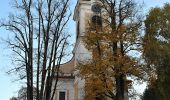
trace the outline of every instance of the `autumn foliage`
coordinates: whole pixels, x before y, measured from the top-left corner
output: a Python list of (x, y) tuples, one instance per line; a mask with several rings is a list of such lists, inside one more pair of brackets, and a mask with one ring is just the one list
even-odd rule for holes
[[(86, 83), (85, 84), (85, 98), (91, 98), (85, 100), (93, 100), (97, 97), (110, 98), (113, 100), (125, 100), (129, 97), (127, 97), (128, 93), (130, 94), (131, 93), (127, 90), (130, 89), (132, 85), (132, 81), (126, 78), (130, 76), (134, 76), (140, 80), (143, 76), (144, 72), (142, 68), (139, 63), (137, 58), (129, 54), (133, 51), (140, 52), (141, 50), (141, 44), (139, 31), (141, 24), (141, 20), (137, 18), (136, 13), (131, 13), (127, 13), (123, 7), (125, 7), (129, 6), (130, 7), (126, 9), (132, 9), (128, 12), (133, 12), (134, 2), (130, 0), (124, 0), (126, 1), (120, 0), (120, 2), (115, 2), (118, 3), (114, 5), (116, 6), (110, 6), (110, 8), (114, 11), (111, 13), (112, 12), (101, 14), (102, 20), (102, 25), (91, 21), (87, 19), (85, 36), (84, 34), (83, 38), (83, 42), (85, 46), (86, 49), (90, 52), (91, 56), (91, 58), (85, 61), (84, 62), (80, 61), (79, 68), (81, 76), (85, 79)], [(113, 13), (117, 6), (116, 5), (120, 5), (118, 6), (123, 9), (117, 9), (120, 11), (115, 14)], [(105, 2), (102, 7), (106, 9), (105, 6)], [(103, 100), (105, 99), (100, 99)]]

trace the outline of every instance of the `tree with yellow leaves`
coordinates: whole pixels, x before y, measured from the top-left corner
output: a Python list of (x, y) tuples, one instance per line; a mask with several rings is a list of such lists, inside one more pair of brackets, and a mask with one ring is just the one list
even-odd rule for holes
[(132, 85), (131, 81), (126, 79), (129, 76), (134, 76), (137, 78), (142, 78), (143, 72), (142, 68), (139, 63), (136, 57), (134, 56), (133, 51), (140, 52), (141, 48), (140, 34), (139, 34), (142, 21), (138, 15), (137, 4), (132, 0), (99, 0), (100, 7), (102, 8), (101, 16), (95, 18), (90, 21), (86, 30), (83, 40), (85, 46), (91, 54), (91, 58), (87, 61), (80, 63), (79, 67), (81, 76), (85, 79), (85, 100), (105, 100), (106, 98), (110, 98), (113, 100), (127, 100), (129, 92), (128, 91)]

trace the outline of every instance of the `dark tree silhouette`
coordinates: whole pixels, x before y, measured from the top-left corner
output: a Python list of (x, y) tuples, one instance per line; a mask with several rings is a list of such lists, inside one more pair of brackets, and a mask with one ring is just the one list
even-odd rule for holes
[(33, 87), (36, 87), (37, 100), (53, 100), (54, 95), (56, 87), (52, 84), (53, 80), (56, 85), (58, 81), (53, 79), (58, 71), (62, 59), (66, 54), (66, 49), (68, 45), (67, 39), (70, 36), (65, 29), (65, 27), (71, 15), (70, 14), (68, 9), (69, 5), (69, 0), (13, 0), (14, 2), (13, 7), (17, 10), (16, 13), (10, 15), (8, 22), (1, 22), (1, 27), (4, 27), (12, 33), (12, 38), (6, 41), (16, 56), (12, 57), (17, 66), (13, 69), (8, 72), (9, 73), (18, 71), (20, 79), (26, 79), (27, 89), (27, 100), (33, 100)]

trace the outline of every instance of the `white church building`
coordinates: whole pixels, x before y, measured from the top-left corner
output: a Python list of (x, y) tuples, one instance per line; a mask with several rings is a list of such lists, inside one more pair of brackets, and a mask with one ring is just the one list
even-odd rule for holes
[(77, 3), (74, 12), (74, 18), (73, 18), (76, 23), (76, 43), (73, 52), (73, 58), (68, 62), (60, 66), (60, 71), (59, 80), (57, 88), (56, 93), (54, 100), (84, 100), (84, 90), (83, 92), (84, 86), (84, 80), (79, 77), (79, 72), (80, 71), (76, 70), (77, 62), (83, 60), (87, 59), (89, 56), (89, 52), (85, 48), (82, 41), (82, 38), (85, 32), (87, 20), (88, 18), (90, 22), (93, 16), (98, 16), (99, 12), (101, 9), (97, 7), (98, 2), (96, 1), (98, 0), (77, 0)]

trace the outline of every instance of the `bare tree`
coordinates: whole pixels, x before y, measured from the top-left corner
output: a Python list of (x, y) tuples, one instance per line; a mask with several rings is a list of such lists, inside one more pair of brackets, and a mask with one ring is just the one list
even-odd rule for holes
[[(18, 92), (18, 96), (17, 97), (13, 97), (10, 99), (15, 100), (27, 100), (27, 88), (22, 86), (19, 90)], [(33, 100), (36, 100), (37, 96), (36, 92), (36, 88), (34, 86), (33, 91)]]
[[(17, 9), (16, 13), (11, 15), (10, 16), (8, 22), (1, 22), (1, 27), (5, 27), (8, 30), (13, 33), (12, 39), (8, 40), (7, 41), (12, 50), (16, 55), (14, 59), (18, 66), (8, 72), (10, 73), (14, 71), (21, 73), (20, 76), (21, 80), (26, 78), (27, 90), (27, 100), (33, 100), (33, 87), (36, 87), (37, 100), (51, 100), (54, 98), (51, 95), (55, 93), (55, 87), (53, 87), (52, 83), (55, 76), (55, 69), (59, 69), (59, 66), (63, 58), (66, 54), (65, 50), (68, 45), (67, 40), (70, 35), (66, 31), (66, 25), (71, 15), (70, 15), (68, 7), (69, 7), (69, 0), (14, 0), (14, 8)], [(55, 83), (57, 84), (57, 79)]]

